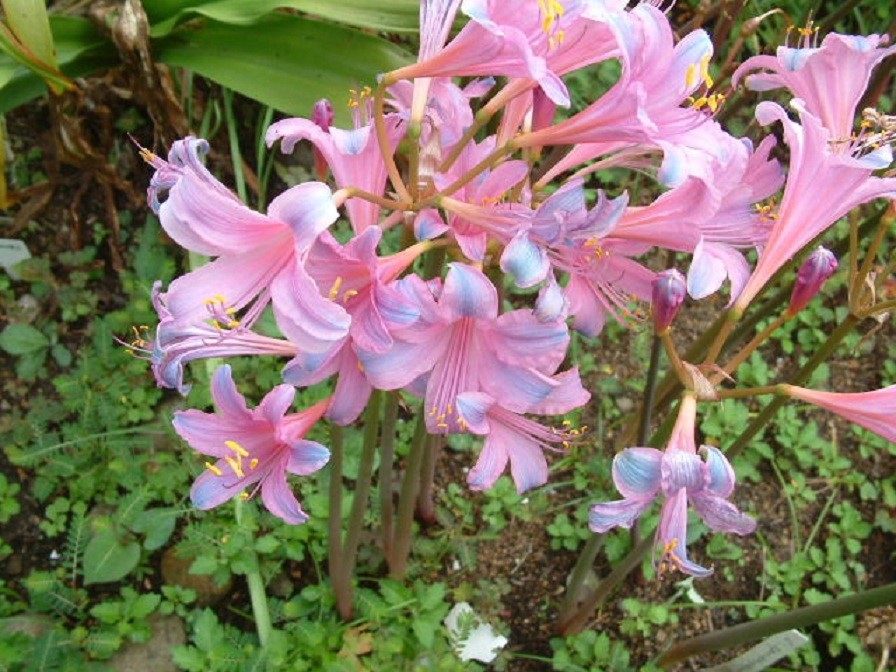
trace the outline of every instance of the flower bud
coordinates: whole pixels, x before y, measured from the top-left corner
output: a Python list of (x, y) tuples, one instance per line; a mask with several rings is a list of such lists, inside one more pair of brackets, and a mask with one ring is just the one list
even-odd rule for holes
[(684, 301), (687, 291), (685, 276), (675, 269), (669, 269), (658, 274), (652, 284), (652, 311), (656, 333), (662, 333), (669, 328)]
[(792, 293), (787, 313), (789, 316), (793, 316), (805, 307), (808, 303), (818, 292), (826, 280), (832, 276), (838, 267), (838, 262), (833, 253), (820, 245), (805, 261), (799, 269)]
[[(335, 119), (334, 108), (329, 100), (324, 98), (316, 102), (313, 108), (312, 117), (312, 121), (325, 132), (328, 132)], [(325, 181), (328, 173), (328, 166), (324, 157), (317, 147), (312, 147), (315, 171), (316, 176), (319, 181)]]
[(335, 118), (334, 108), (328, 99), (324, 98), (316, 102), (313, 108), (312, 121), (323, 130), (326, 131), (333, 125)]

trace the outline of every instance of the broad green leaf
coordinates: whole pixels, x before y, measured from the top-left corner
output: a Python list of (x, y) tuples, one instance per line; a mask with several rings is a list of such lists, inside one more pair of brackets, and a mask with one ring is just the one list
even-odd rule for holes
[(44, 2), (35, 2), (31, 0), (0, 0), (9, 28), (21, 44), (35, 57), (48, 66), (53, 67), (57, 65), (53, 38), (48, 19), (47, 9)]
[[(50, 16), (50, 23), (56, 47), (59, 69), (70, 78), (81, 77), (112, 66), (118, 62), (117, 52), (114, 47), (87, 19), (67, 16)], [(18, 64), (5, 54), (0, 53), (0, 114), (39, 97), (45, 93), (46, 85), (43, 80), (28, 69)]]
[(237, 25), (247, 25), (280, 8), (289, 8), (345, 24), (379, 31), (412, 33), (417, 31), (419, 22), (419, 0), (322, 0), (194, 0), (188, 4), (180, 0), (144, 0), (144, 6), (152, 26), (151, 33), (154, 38), (164, 37), (185, 20), (191, 17), (201, 16), (220, 22)]
[(141, 512), (130, 526), (133, 531), (146, 535), (143, 545), (146, 550), (155, 550), (162, 547), (169, 539), (174, 530), (177, 514), (176, 510), (172, 508), (154, 508)]
[(347, 98), (349, 89), (375, 84), (376, 75), (407, 64), (412, 58), (408, 53), (384, 39), (342, 26), (291, 15), (273, 14), (246, 28), (208, 21), (201, 29), (177, 31), (156, 46), (157, 59), (167, 64), (187, 68), (222, 85), (288, 114), (308, 116), (317, 100), (326, 97), (336, 102), (337, 118), (343, 126), (348, 120), (348, 111), (340, 102)]
[(136, 567), (140, 558), (140, 545), (134, 542), (122, 543), (116, 534), (110, 530), (96, 535), (92, 538), (85, 549), (82, 561), (84, 569), (84, 581), (85, 585), (96, 583), (111, 582), (121, 579)]
[(50, 344), (48, 338), (41, 332), (28, 324), (10, 324), (0, 332), (0, 349), (12, 355), (22, 355), (47, 348)]

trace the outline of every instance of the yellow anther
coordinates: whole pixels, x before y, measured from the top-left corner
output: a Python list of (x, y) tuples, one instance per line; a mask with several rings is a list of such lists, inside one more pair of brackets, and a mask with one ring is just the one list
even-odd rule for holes
[(151, 164), (158, 158), (153, 152), (146, 148), (142, 147), (139, 150), (139, 154), (144, 161)]
[(231, 308), (227, 308), (224, 312), (228, 315), (232, 315), (236, 313), (237, 309), (234, 307), (229, 307)]
[(250, 498), (250, 493), (244, 491), (239, 494), (240, 498), (244, 501), (248, 501)]
[(340, 289), (343, 283), (343, 279), (341, 276), (336, 278), (328, 293), (328, 297), (332, 302), (337, 298)]
[(217, 476), (223, 476), (223, 471), (214, 464), (209, 462), (205, 462), (205, 467), (210, 471)]
[(701, 60), (701, 74), (703, 82), (708, 88), (712, 87), (714, 83), (713, 79), (709, 73), (710, 55), (705, 55)]
[(226, 461), (236, 475), (241, 478), (246, 477), (244, 472), (239, 458), (235, 459), (229, 456), (224, 456)]
[(236, 441), (228, 440), (224, 444), (229, 448), (235, 453), (241, 457), (248, 457), (249, 453), (239, 444)]
[(364, 372), (365, 370), (364, 364), (360, 361), (358, 361), (357, 365), (359, 371)]
[(358, 294), (358, 290), (348, 290), (343, 294), (342, 299), (343, 304), (344, 304), (350, 299)]
[(696, 84), (697, 80), (697, 66), (692, 63), (687, 67), (685, 79), (686, 85), (687, 88), (691, 88)]
[(241, 321), (237, 320), (230, 320), (227, 324), (227, 328), (233, 329), (239, 326)]
[(436, 407), (433, 407), (429, 410), (428, 415), (431, 417), (435, 416), (438, 410)]
[(253, 469), (257, 468), (259, 462), (258, 458), (252, 458), (249, 463), (249, 466), (250, 470), (255, 470)]
[(437, 428), (442, 429), (448, 429), (449, 427), (449, 425), (447, 423), (441, 422), (437, 424)]

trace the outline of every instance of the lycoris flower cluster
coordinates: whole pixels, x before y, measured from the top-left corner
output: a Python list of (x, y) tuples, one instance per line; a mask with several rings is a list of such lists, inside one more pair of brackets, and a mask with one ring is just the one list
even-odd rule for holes
[[(892, 51), (884, 37), (827, 36), (823, 41), (748, 60), (734, 75), (753, 89), (787, 88), (793, 97), (789, 109), (770, 101), (760, 103), (755, 114), (761, 125), (782, 124), (790, 158), (786, 168), (771, 157), (776, 141), (771, 133), (756, 143), (730, 135), (713, 117), (724, 97), (712, 91), (712, 39), (701, 29), (677, 38), (661, 8), (615, 0), (434, 0), (421, 2), (421, 48), (418, 62), (381, 76), (376, 88), (354, 92), (350, 128), (334, 126), (333, 105), (323, 100), (309, 117), (279, 120), (267, 130), (267, 144), (288, 153), (305, 140), (314, 148), (317, 180), (290, 187), (261, 214), (245, 205), (203, 166), (207, 142), (190, 136), (174, 144), (166, 160), (142, 150), (154, 169), (148, 200), (166, 232), (185, 249), (215, 258), (153, 293), (160, 320), (149, 350), (158, 384), (186, 391), (185, 364), (196, 359), (264, 355), (283, 358), (283, 381), (250, 412), (225, 365), (211, 383), (218, 413), (180, 412), (174, 421), (178, 433), (196, 450), (213, 458), (192, 489), (193, 502), (202, 509), (257, 492), (269, 510), (290, 524), (306, 519), (284, 476), (311, 474), (327, 462), (327, 448), (303, 437), (319, 419), (345, 426), (357, 421), (374, 390), (396, 390), (420, 399), (427, 433), (481, 436), (479, 455), (467, 478), (473, 490), (489, 488), (508, 469), (520, 493), (548, 481), (550, 458), (582, 435), (559, 417), (590, 402), (575, 364), (567, 361), (571, 329), (594, 338), (611, 319), (629, 325), (641, 322), (650, 301), (657, 301), (656, 329), (666, 333), (687, 293), (695, 300), (725, 290), (736, 313), (744, 311), (777, 271), (848, 211), (872, 198), (896, 196), (896, 178), (877, 176), (892, 163), (893, 120), (867, 112), (856, 134), (856, 107), (874, 66)], [(714, 529), (749, 534), (756, 522), (731, 503), (735, 473), (719, 447), (696, 445), (697, 404), (706, 397), (691, 390), (684, 394), (666, 450), (633, 446), (616, 455), (611, 474), (623, 500), (593, 505), (589, 522), (595, 533), (632, 524), (657, 499), (663, 500), (657, 543), (659, 567), (702, 576), (711, 571), (687, 558), (685, 539), (689, 505)], [(611, 60), (622, 68), (618, 81), (581, 110), (571, 109), (565, 74)], [(851, 397), (788, 388), (787, 393), (878, 429), (882, 421)], [(826, 255), (802, 273), (791, 313), (804, 307), (838, 263)], [(631, 194), (599, 179), (605, 168), (628, 169), (654, 178), (656, 187)], [(297, 413), (288, 413), (296, 389), (332, 380), (332, 395)], [(644, 257), (656, 249), (677, 252), (687, 268), (659, 273)], [(269, 307), (281, 335), (263, 335), (254, 328)], [(470, 19), (453, 39), (449, 34), (458, 10)]]

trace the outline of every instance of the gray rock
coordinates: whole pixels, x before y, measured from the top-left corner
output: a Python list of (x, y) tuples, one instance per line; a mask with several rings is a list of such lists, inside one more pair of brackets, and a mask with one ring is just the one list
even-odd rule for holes
[(174, 648), (184, 645), (187, 640), (185, 626), (181, 618), (175, 615), (163, 615), (155, 614), (148, 619), (153, 633), (151, 639), (144, 643), (132, 643), (127, 645), (109, 661), (111, 668), (120, 672), (177, 672), (178, 668), (174, 662), (171, 653)]

